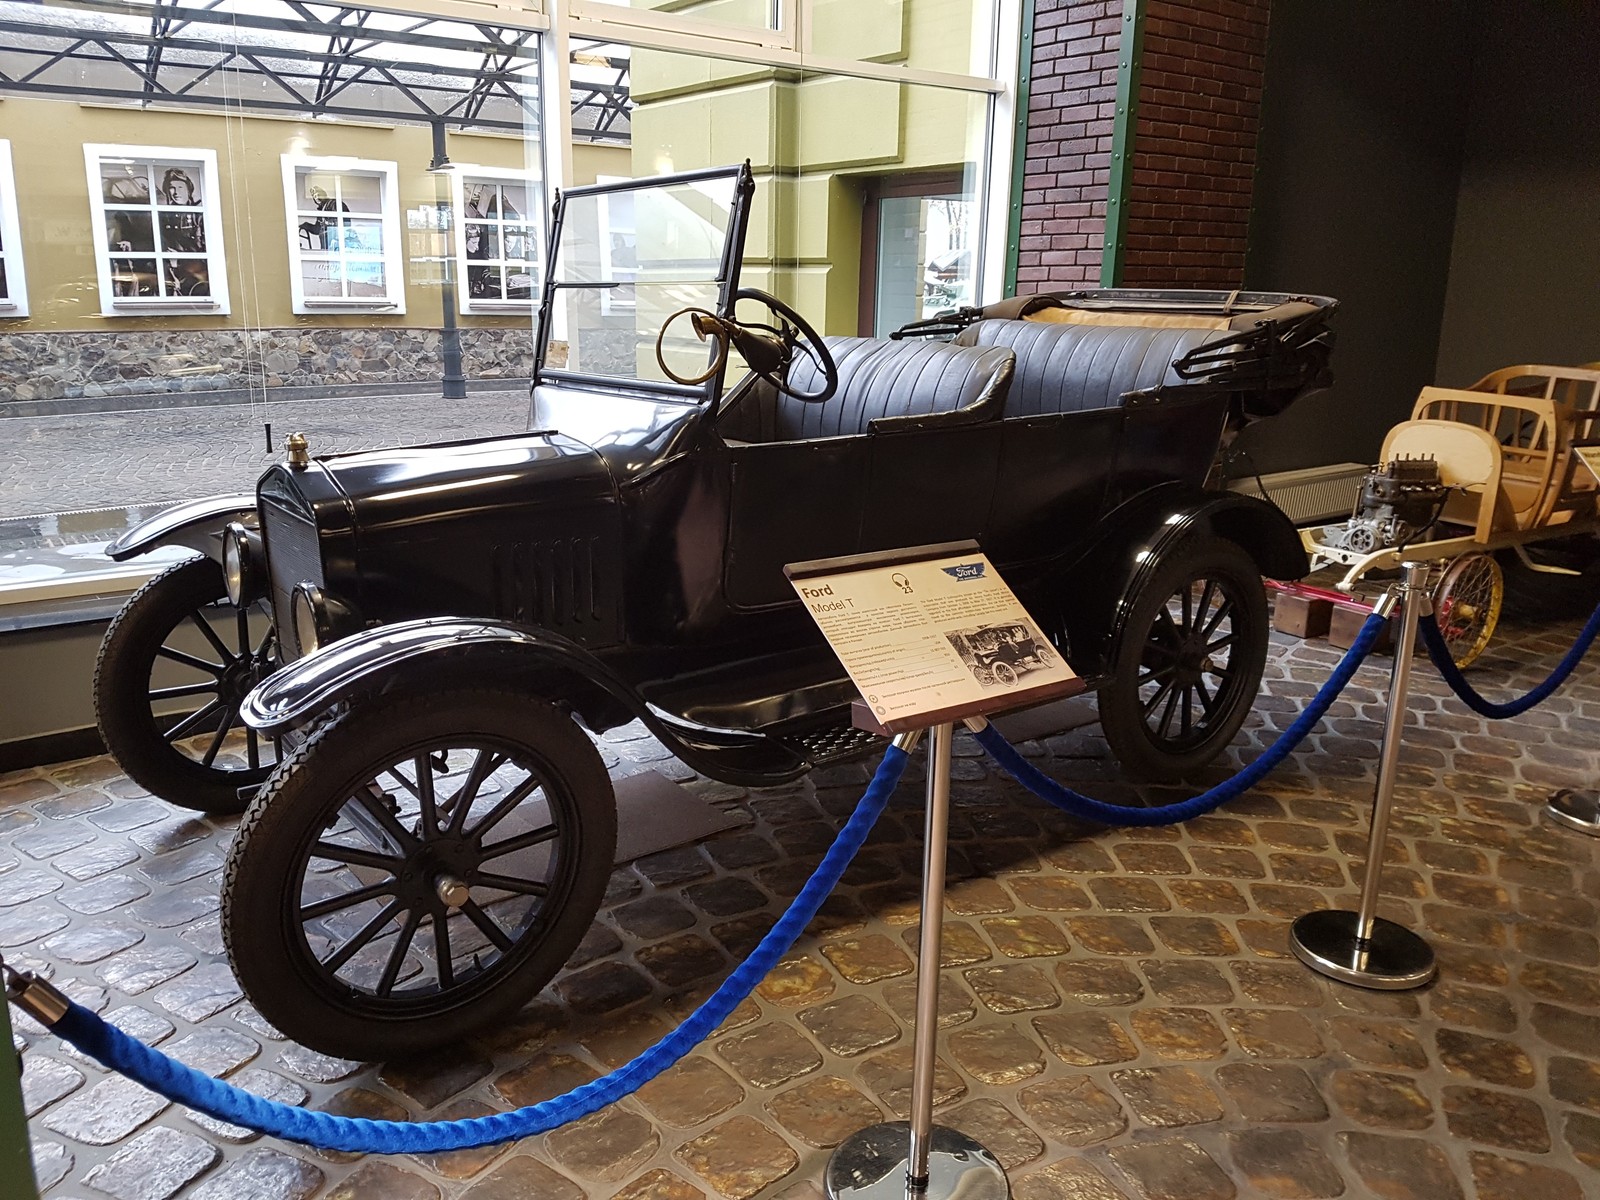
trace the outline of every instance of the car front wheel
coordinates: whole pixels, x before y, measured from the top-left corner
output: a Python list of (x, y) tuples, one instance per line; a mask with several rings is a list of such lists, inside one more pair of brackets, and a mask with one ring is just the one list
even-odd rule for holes
[(223, 887), (221, 928), (233, 969), (252, 1003), (283, 1033), (316, 1051), (345, 1058), (388, 1059), (453, 1042), (516, 1012), (558, 972), (583, 937), (600, 905), (612, 867), (616, 837), (615, 797), (596, 749), (572, 720), (542, 700), (514, 692), (473, 689), (434, 695), (395, 693), (361, 704), (319, 729), (280, 767), (248, 810), (230, 852)]
[(1178, 780), (1211, 762), (1234, 738), (1255, 700), (1264, 667), (1268, 637), (1268, 618), (1263, 584), (1252, 559), (1233, 542), (1209, 537), (1190, 537), (1166, 555), (1134, 599), (1113, 662), (1113, 679), (1098, 696), (1102, 726), (1110, 747), (1130, 776), (1157, 781)]
[[(271, 628), (252, 627), (250, 608), (235, 608), (228, 603), (220, 565), (208, 558), (193, 558), (175, 565), (141, 587), (112, 621), (98, 653), (93, 688), (97, 724), (107, 748), (131, 779), (156, 796), (183, 807), (219, 814), (242, 812), (247, 801), (239, 795), (266, 780), (275, 762), (275, 746), (241, 724), (239, 710), (244, 697), (278, 665)], [(243, 744), (237, 757), (224, 746), (233, 731), (242, 730)]]

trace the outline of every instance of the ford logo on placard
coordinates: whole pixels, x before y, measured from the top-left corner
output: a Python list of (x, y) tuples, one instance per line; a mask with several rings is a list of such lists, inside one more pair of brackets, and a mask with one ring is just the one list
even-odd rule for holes
[(986, 565), (983, 561), (952, 566), (942, 567), (942, 571), (953, 578), (964, 581), (983, 578)]

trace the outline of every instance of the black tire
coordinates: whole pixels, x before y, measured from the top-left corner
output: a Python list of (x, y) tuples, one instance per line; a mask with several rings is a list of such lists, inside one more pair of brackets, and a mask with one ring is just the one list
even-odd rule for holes
[(1167, 553), (1134, 600), (1124, 632), (1114, 654), (1111, 682), (1099, 692), (1099, 708), (1103, 730), (1111, 749), (1131, 777), (1159, 781), (1178, 780), (1210, 763), (1233, 739), (1254, 702), (1264, 666), (1269, 632), (1264, 589), (1255, 563), (1237, 544), (1223, 539), (1196, 536)]
[[(243, 990), (267, 1020), (302, 1045), (338, 1057), (380, 1061), (449, 1044), (515, 1013), (558, 972), (589, 928), (610, 879), (616, 840), (616, 813), (609, 777), (594, 746), (569, 718), (544, 701), (513, 692), (471, 689), (434, 695), (397, 692), (363, 704), (320, 728), (274, 774), (245, 815), (230, 851), (223, 884), (221, 922), (227, 952)], [(532, 821), (532, 827), (485, 844), (484, 835)], [(440, 783), (458, 777), (447, 797)]]
[[(98, 653), (93, 688), (97, 724), (105, 745), (131, 779), (153, 794), (176, 805), (214, 814), (240, 813), (246, 806), (239, 789), (257, 787), (271, 774), (276, 758), (274, 746), (246, 728), (243, 762), (220, 753), (229, 733), (242, 727), (238, 713), (243, 697), (277, 666), (273, 635), (252, 639), (247, 611), (228, 605), (220, 565), (206, 557), (176, 564), (141, 587), (112, 621)], [(194, 628), (210, 646), (204, 657), (170, 644), (181, 627)], [(188, 697), (210, 697), (189, 712), (156, 716), (157, 702)]]

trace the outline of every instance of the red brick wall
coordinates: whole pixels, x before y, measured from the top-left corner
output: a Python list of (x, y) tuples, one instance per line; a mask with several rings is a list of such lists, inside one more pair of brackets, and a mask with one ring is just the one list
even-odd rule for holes
[(1122, 282), (1130, 286), (1237, 287), (1242, 281), (1258, 129), (1269, 0), (1149, 0), (1146, 10), (1137, 129), (1128, 202)]
[[(1242, 280), (1258, 125), (1269, 0), (1147, 0), (1133, 169), (1127, 202), (1122, 282), (1131, 286), (1237, 286)], [(1028, 136), (1024, 166), (1018, 269), (1018, 291), (1098, 285), (1101, 271), (1122, 9), (1121, 0), (1036, 0)]]
[(1101, 266), (1120, 35), (1121, 0), (1036, 0), (1028, 136), (1024, 169), (1018, 265), (1018, 291), (1023, 292), (1098, 285)]

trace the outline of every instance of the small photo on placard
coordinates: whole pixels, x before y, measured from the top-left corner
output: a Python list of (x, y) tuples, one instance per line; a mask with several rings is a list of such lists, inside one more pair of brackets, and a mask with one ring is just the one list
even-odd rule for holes
[(1576, 454), (1595, 478), (1600, 481), (1600, 446), (1576, 446), (1572, 448)]
[(942, 721), (1000, 711), (1072, 691), (1078, 679), (982, 553), (976, 550), (913, 561), (894, 555), (881, 565), (843, 559), (835, 572), (828, 562), (797, 564), (789, 569), (793, 586), (882, 727), (896, 732)]

